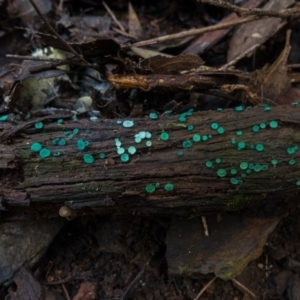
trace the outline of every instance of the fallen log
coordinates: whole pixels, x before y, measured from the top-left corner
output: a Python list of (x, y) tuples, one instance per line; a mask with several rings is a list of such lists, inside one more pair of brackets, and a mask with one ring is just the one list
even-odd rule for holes
[[(156, 120), (147, 117), (143, 119), (129, 119), (133, 123), (106, 119), (99, 119), (93, 122), (88, 119), (74, 120), (70, 118), (56, 122), (60, 116), (48, 116), (43, 118), (43, 127), (39, 129), (35, 128), (37, 120), (16, 124), (5, 122), (0, 124), (1, 154), (0, 158), (1, 182), (0, 221), (47, 218), (55, 217), (62, 206), (66, 215), (111, 214), (117, 215), (142, 214), (200, 214), (224, 210), (228, 211), (255, 207), (297, 197), (300, 185), (299, 148), (300, 140), (300, 107), (294, 106), (267, 107), (259, 106), (238, 111), (231, 109), (220, 111), (190, 112), (180, 115), (164, 115)], [(39, 143), (44, 152), (38, 152), (39, 145), (33, 143)]]

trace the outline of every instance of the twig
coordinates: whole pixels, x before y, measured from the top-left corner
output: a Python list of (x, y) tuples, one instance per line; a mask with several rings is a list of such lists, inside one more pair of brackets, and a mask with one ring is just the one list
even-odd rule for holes
[(64, 46), (68, 48), (69, 51), (73, 54), (81, 61), (82, 61), (88, 65), (89, 65), (89, 63), (85, 61), (85, 59), (74, 50), (73, 47), (62, 38), (60, 36), (55, 30), (44, 17), (35, 3), (34, 0), (29, 0), (31, 4), (34, 8), (40, 17), (48, 28), (57, 38)]
[(128, 295), (130, 291), (132, 288), (141, 277), (143, 274), (150, 261), (150, 258), (145, 264), (138, 274), (137, 275), (129, 285), (121, 297), (122, 300), (124, 300), (130, 295)]
[(241, 7), (234, 5), (227, 1), (221, 0), (198, 0), (198, 2), (209, 4), (215, 6), (222, 7), (234, 12), (239, 16), (243, 17), (251, 15), (253, 15), (261, 17), (266, 17), (264, 16), (270, 17), (285, 18), (289, 18), (300, 12), (299, 8), (286, 9), (279, 11), (272, 10), (268, 10), (256, 8), (252, 8), (252, 9)]
[(251, 291), (245, 286), (241, 283), (235, 279), (231, 279), (231, 281), (235, 284), (238, 289), (244, 293), (246, 293), (252, 297), (253, 299), (257, 299), (256, 298), (255, 294)]
[(71, 300), (70, 296), (64, 284), (62, 284), (62, 288), (64, 293), (67, 300)]
[(204, 234), (206, 237), (209, 236), (208, 226), (206, 221), (206, 217), (204, 216), (201, 217), (204, 230)]
[(107, 5), (105, 1), (102, 1), (102, 3), (105, 8), (113, 20), (119, 27), (121, 30), (122, 31), (126, 33), (125, 29), (124, 28), (120, 22), (118, 20), (115, 15), (111, 10), (108, 5)]
[(215, 277), (207, 283), (201, 290), (196, 297), (196, 298), (193, 299), (196, 300), (200, 299), (201, 296), (207, 289), (216, 279), (218, 277)]
[(237, 25), (246, 23), (257, 20), (257, 16), (251, 16), (246, 18), (238, 20), (228, 22), (214, 25), (202, 28), (189, 30), (174, 34), (164, 36), (134, 43), (131, 46), (139, 47), (158, 43), (163, 42), (169, 41), (177, 39), (191, 36), (195, 35), (199, 35), (207, 32), (224, 29), (227, 28)]
[(256, 44), (251, 47), (242, 53), (234, 59), (228, 63), (224, 65), (220, 68), (218, 69), (223, 70), (225, 70), (234, 65), (240, 60), (246, 56), (260, 46), (262, 44), (258, 43), (260, 44)]
[(17, 55), (7, 54), (6, 57), (8, 58), (22, 60), (40, 61), (49, 62), (42, 65), (35, 67), (29, 68), (29, 72), (32, 73), (40, 72), (49, 69), (58, 67), (58, 66), (70, 64), (79, 66), (92, 68), (98, 71), (98, 69), (96, 65), (92, 65), (85, 63), (87, 62), (80, 60), (82, 61), (73, 60), (74, 56), (72, 56), (62, 60), (61, 59), (49, 58), (37, 57), (27, 56)]

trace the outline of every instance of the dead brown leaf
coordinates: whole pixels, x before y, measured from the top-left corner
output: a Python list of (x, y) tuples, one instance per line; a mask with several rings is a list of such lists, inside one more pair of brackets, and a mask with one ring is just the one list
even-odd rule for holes
[(189, 55), (180, 55), (176, 57), (171, 57), (157, 56), (149, 58), (144, 60), (141, 64), (144, 68), (150, 69), (153, 73), (160, 74), (177, 74), (181, 71), (195, 69), (199, 67), (205, 63), (200, 57), (196, 55), (192, 55), (188, 54)]
[(137, 39), (138, 39), (141, 37), (142, 33), (142, 28), (138, 17), (130, 1), (128, 4), (128, 9), (129, 19), (128, 24), (129, 30), (129, 34)]
[[(261, 44), (271, 37), (276, 31), (278, 26), (281, 22), (281, 18), (268, 18), (254, 21), (247, 24), (241, 24), (238, 28), (234, 33), (230, 41), (229, 45), (229, 49), (227, 55), (227, 61), (229, 62), (233, 60), (245, 52), (250, 48), (257, 44)], [(296, 2), (293, 0), (270, 0), (262, 9), (269, 10), (274, 10), (279, 11), (290, 6)]]

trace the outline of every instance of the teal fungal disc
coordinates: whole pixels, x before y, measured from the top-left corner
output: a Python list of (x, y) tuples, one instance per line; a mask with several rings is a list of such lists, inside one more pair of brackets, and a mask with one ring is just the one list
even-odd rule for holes
[(219, 177), (225, 177), (227, 175), (227, 171), (224, 169), (218, 169), (217, 174)]
[(57, 122), (58, 126), (59, 125), (63, 124), (63, 119), (58, 119)]
[(85, 145), (84, 141), (82, 139), (78, 139), (77, 142), (77, 148), (82, 151), (83, 150), (84, 150), (86, 146)]
[(260, 130), (260, 126), (258, 125), (254, 125), (252, 128), (253, 133), (254, 132), (258, 132)]
[(4, 115), (0, 117), (0, 122), (4, 122), (8, 120), (8, 115)]
[(138, 134), (141, 138), (142, 139), (146, 138), (146, 132), (144, 131), (140, 131), (142, 132), (138, 132), (140, 133)]
[(239, 107), (235, 107), (235, 111), (239, 112), (243, 111), (243, 106), (237, 106)]
[(240, 136), (244, 133), (240, 130), (236, 132), (237, 137), (238, 136)]
[(288, 149), (287, 147), (287, 153), (290, 155), (294, 154), (296, 151), (297, 150), (293, 147), (289, 147)]
[(211, 125), (211, 129), (216, 130), (220, 127), (219, 126), (218, 123), (212, 123)]
[(147, 193), (153, 193), (155, 190), (156, 189), (154, 185), (152, 184), (150, 184), (146, 186), (145, 189)]
[(213, 165), (212, 161), (206, 161), (206, 167), (211, 168)]
[(32, 143), (31, 147), (31, 151), (35, 152), (39, 152), (42, 148), (42, 145), (40, 143), (36, 142)]
[(232, 137), (231, 142), (232, 144), (236, 144), (236, 140), (233, 138)]
[(61, 138), (58, 142), (59, 145), (61, 146), (65, 146), (66, 144), (66, 140), (62, 139)]
[(245, 170), (248, 168), (248, 163), (246, 162), (241, 162), (240, 165), (240, 169)]
[(210, 138), (206, 135), (203, 135), (202, 137), (202, 141), (206, 141)]
[(172, 191), (174, 189), (174, 185), (170, 183), (166, 183), (168, 184), (165, 184), (164, 189), (167, 191)]
[(189, 116), (191, 116), (194, 111), (194, 109), (192, 108), (188, 110), (189, 111), (185, 113)]
[(121, 161), (124, 162), (128, 162), (129, 160), (129, 155), (125, 153), (123, 153), (120, 158), (121, 158)]
[(180, 115), (178, 119), (179, 122), (186, 122), (186, 120), (187, 120), (185, 116)]
[(99, 117), (93, 116), (91, 118), (90, 116), (90, 121), (95, 122), (99, 119), (97, 118)]
[(68, 131), (63, 131), (63, 134), (66, 136), (70, 134), (70, 132)]
[(73, 131), (74, 136), (75, 135), (79, 133), (79, 129), (78, 128), (74, 128)]
[(35, 124), (35, 128), (38, 129), (42, 129), (44, 126), (43, 122), (36, 122)]
[(39, 154), (42, 158), (46, 158), (50, 156), (51, 152), (48, 148), (42, 148), (39, 153)]
[(140, 143), (142, 140), (140, 136), (136, 136), (135, 139), (135, 143)]
[(297, 186), (300, 186), (300, 181), (299, 179), (296, 183)]
[(168, 116), (172, 114), (172, 110), (168, 110), (164, 112), (166, 116), (167, 115)]
[(194, 126), (193, 125), (189, 125), (187, 128), (188, 131), (192, 131), (194, 128)]
[(162, 134), (161, 132), (160, 138), (161, 140), (166, 141), (169, 139), (169, 134), (167, 132), (163, 132)]
[(276, 159), (272, 159), (271, 162), (271, 164), (275, 166), (276, 165), (278, 164), (278, 160)]
[(121, 120), (117, 120), (116, 122), (118, 125), (122, 124), (122, 121)]
[(266, 123), (260, 123), (260, 125), (259, 125), (261, 129), (265, 129), (266, 127)]
[(289, 160), (288, 164), (289, 162), (289, 165), (295, 165), (296, 161), (294, 159), (290, 159), (292, 160)]
[(238, 146), (238, 150), (241, 150), (245, 148), (246, 146), (245, 142), (239, 142), (237, 146)]
[(256, 147), (255, 147), (258, 152), (262, 152), (264, 150), (264, 146), (261, 144), (257, 144)]
[(56, 145), (59, 141), (60, 139), (56, 137), (56, 139), (55, 137), (52, 141), (52, 145)]
[(269, 123), (269, 124), (272, 129), (274, 129), (278, 127), (278, 122), (275, 120), (274, 120)]
[(121, 154), (125, 153), (125, 149), (122, 147), (118, 147), (117, 150), (117, 154), (121, 155)]
[(152, 142), (150, 141), (146, 141), (146, 145), (147, 147), (151, 147), (152, 146)]
[(183, 156), (183, 151), (178, 151), (177, 154), (179, 156)]
[(231, 169), (230, 172), (232, 175), (236, 175), (237, 174), (237, 170), (235, 169)]
[(150, 132), (146, 132), (145, 135), (146, 138), (149, 139), (153, 136), (152, 135)]
[(217, 130), (218, 134), (224, 134), (225, 130), (223, 127), (219, 127)]
[(101, 152), (99, 155), (100, 160), (101, 159), (104, 159), (105, 157), (105, 153)]
[(130, 146), (128, 149), (128, 153), (132, 155), (136, 153), (136, 148), (134, 146)]
[(121, 143), (119, 139), (117, 138), (116, 137), (115, 142), (116, 147), (120, 147), (121, 145)]
[(195, 142), (199, 142), (201, 140), (201, 136), (198, 134), (194, 134), (193, 137), (193, 141)]
[(192, 142), (189, 140), (187, 140), (183, 142), (183, 148), (188, 148), (192, 147)]
[(231, 184), (235, 185), (239, 184), (239, 180), (238, 180), (235, 178), (230, 178), (230, 180)]
[(263, 165), (262, 164), (261, 169), (264, 171), (268, 170), (268, 165)]
[(221, 158), (217, 158), (216, 157), (215, 162), (219, 164), (220, 163), (222, 162)]
[(151, 119), (156, 120), (158, 119), (158, 114), (156, 113), (150, 113), (149, 116)]
[(58, 151), (57, 151), (53, 153), (53, 157), (54, 155), (56, 157), (61, 155), (62, 154)]
[(260, 172), (262, 170), (262, 166), (258, 164), (254, 166), (254, 171), (256, 172)]
[(92, 155), (88, 154), (84, 154), (83, 159), (86, 164), (93, 164), (94, 162), (94, 157)]
[(127, 120), (123, 121), (123, 127), (128, 128), (133, 127), (134, 126), (134, 122), (130, 120)]

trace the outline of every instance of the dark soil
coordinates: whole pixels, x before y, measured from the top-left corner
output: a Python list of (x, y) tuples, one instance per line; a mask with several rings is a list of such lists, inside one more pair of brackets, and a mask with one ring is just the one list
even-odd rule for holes
[[(43, 261), (36, 270), (35, 274), (40, 282), (46, 282), (63, 294), (62, 287), (63, 282), (71, 298), (76, 295), (80, 286), (84, 282), (93, 282), (97, 288), (96, 299), (194, 299), (201, 289), (213, 278), (213, 274), (200, 275), (196, 278), (168, 275), (168, 266), (164, 256), (166, 248), (165, 237), (169, 223), (167, 219), (148, 219), (136, 217), (135, 218), (110, 220), (101, 218), (85, 219), (79, 219), (66, 223), (65, 227), (56, 238)], [(299, 210), (297, 209), (281, 221), (266, 243), (264, 251), (260, 258), (252, 262), (236, 279), (256, 295), (257, 299), (296, 299), (288, 296), (293, 286), (292, 281), (294, 277), (299, 275), (299, 269), (295, 268), (295, 261), (300, 261), (300, 225)], [(200, 299), (230, 299), (234, 300), (246, 299), (243, 291), (231, 281), (224, 281), (218, 278), (207, 289)], [(294, 264), (288, 265), (287, 260), (294, 259)], [(133, 285), (133, 282), (140, 273), (138, 280)]]

